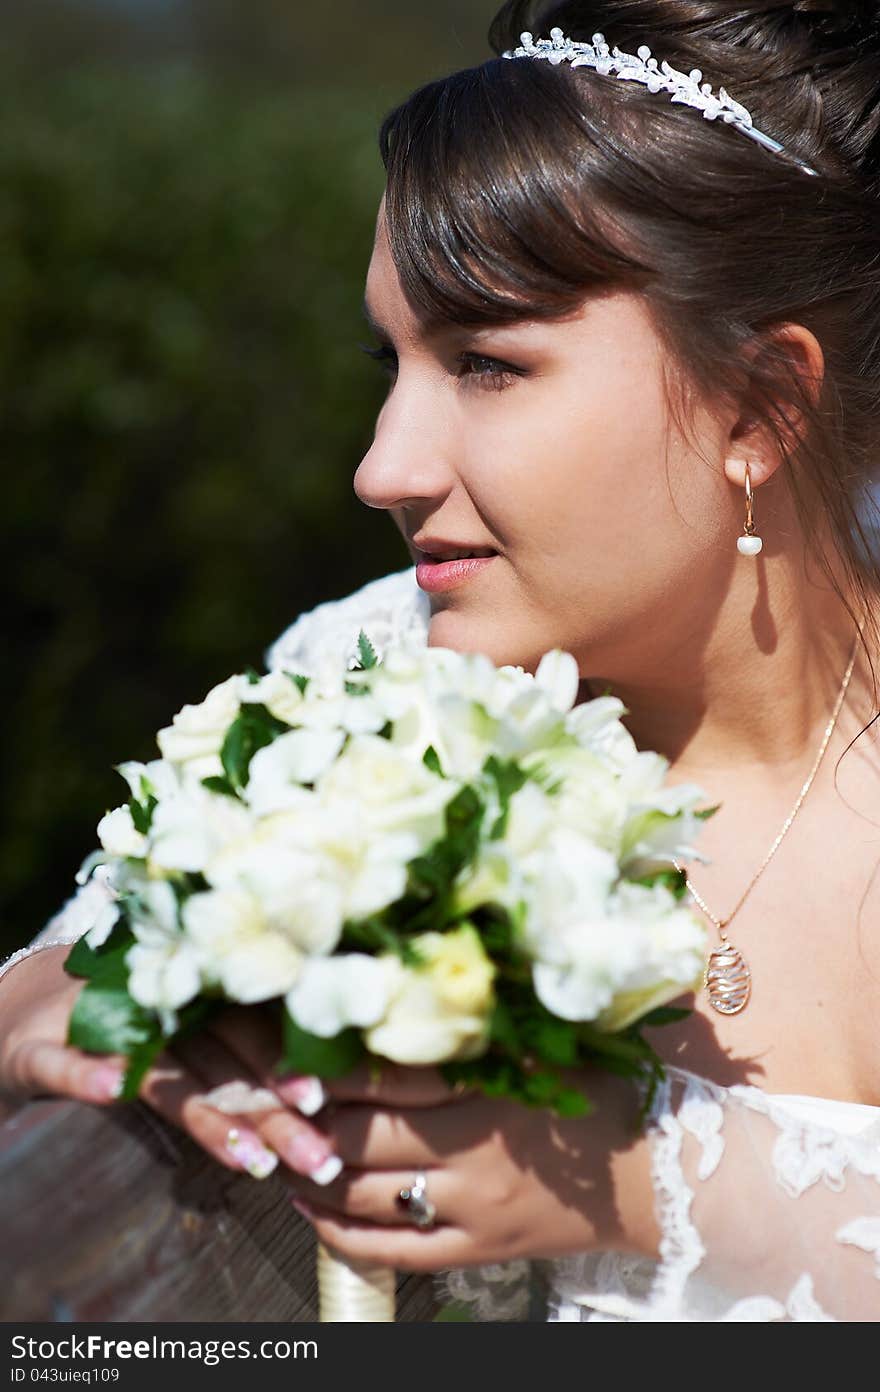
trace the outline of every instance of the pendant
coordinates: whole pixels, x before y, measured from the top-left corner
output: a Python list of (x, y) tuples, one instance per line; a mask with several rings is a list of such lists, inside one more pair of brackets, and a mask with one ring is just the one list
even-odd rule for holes
[(751, 994), (751, 974), (743, 956), (732, 944), (725, 942), (711, 953), (707, 966), (704, 981), (712, 1007), (721, 1014), (731, 1015), (741, 1012), (745, 1007)]

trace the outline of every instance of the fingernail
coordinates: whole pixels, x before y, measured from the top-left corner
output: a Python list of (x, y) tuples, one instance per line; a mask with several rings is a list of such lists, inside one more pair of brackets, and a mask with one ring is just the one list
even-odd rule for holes
[(124, 1074), (120, 1072), (119, 1067), (103, 1067), (98, 1069), (91, 1075), (90, 1084), (93, 1095), (98, 1100), (110, 1100), (120, 1097), (124, 1084)]
[(297, 1132), (292, 1137), (286, 1149), (286, 1155), (293, 1169), (302, 1174), (311, 1176), (312, 1172), (322, 1165), (328, 1157), (328, 1150), (325, 1143), (312, 1134)]
[(289, 1083), (285, 1083), (280, 1091), (286, 1100), (291, 1101), (304, 1116), (313, 1116), (327, 1103), (328, 1096), (319, 1078), (311, 1076), (297, 1079)]
[(344, 1167), (343, 1159), (335, 1155), (330, 1155), (323, 1163), (310, 1173), (309, 1178), (315, 1183), (323, 1186), (332, 1182), (340, 1173)]
[(293, 1207), (307, 1219), (312, 1219), (314, 1215), (314, 1210), (305, 1202), (294, 1197), (291, 1201)]
[(262, 1179), (272, 1173), (277, 1166), (279, 1159), (277, 1154), (263, 1145), (254, 1133), (241, 1131), (237, 1128), (230, 1128), (227, 1134), (227, 1149), (238, 1162), (255, 1178)]

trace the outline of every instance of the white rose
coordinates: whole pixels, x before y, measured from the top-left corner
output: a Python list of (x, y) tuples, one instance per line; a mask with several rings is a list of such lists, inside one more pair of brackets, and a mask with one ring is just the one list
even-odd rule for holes
[(678, 901), (662, 883), (651, 887), (621, 882), (616, 897), (620, 913), (638, 922), (645, 934), (646, 941), (640, 959), (615, 990), (614, 998), (597, 1019), (599, 1027), (609, 1031), (622, 1029), (650, 1011), (700, 987), (703, 981), (708, 951), (708, 934), (705, 926), (690, 907)]
[(304, 794), (303, 784), (312, 783), (324, 773), (337, 757), (347, 736), (344, 731), (303, 728), (281, 735), (269, 745), (257, 751), (250, 763), (248, 781), (244, 795), (253, 812), (260, 816), (302, 806)]
[(144, 857), (148, 843), (146, 836), (136, 830), (129, 807), (125, 805), (108, 812), (98, 823), (97, 833), (102, 846), (108, 854), (120, 857)]
[(172, 725), (159, 731), (157, 739), (160, 750), (164, 758), (175, 764), (184, 764), (199, 777), (223, 775), (223, 769), (220, 754), (227, 732), (239, 714), (241, 677), (233, 676), (211, 689), (203, 702), (195, 705), (185, 705), (173, 718)]
[(301, 809), (265, 817), (238, 841), (229, 843), (206, 862), (204, 873), (210, 885), (218, 889), (244, 889), (259, 901), (270, 924), (284, 933), (295, 947), (306, 953), (330, 953), (336, 947), (346, 915), (347, 866), (323, 851), (317, 841), (317, 825), (320, 815), (315, 794), (309, 794)]
[(405, 967), (397, 957), (383, 956), (393, 972), (390, 1001), (384, 1018), (364, 1034), (365, 1042), (371, 1051), (401, 1064), (424, 1065), (477, 1057), (488, 1049), (491, 1013), (495, 1002), (493, 983), (495, 968), (484, 952), (478, 933), (467, 923), (460, 928), (446, 933), (426, 933), (413, 937), (412, 944), (425, 961), (420, 967)]
[(194, 873), (204, 871), (209, 861), (224, 847), (248, 834), (253, 824), (253, 818), (248, 808), (235, 798), (209, 792), (197, 781), (188, 781), (173, 795), (162, 799), (154, 809), (149, 836), (151, 864), (159, 869), (186, 871)]
[(357, 804), (369, 822), (371, 839), (376, 840), (383, 835), (395, 834), (412, 846), (411, 856), (419, 853), (445, 832), (445, 808), (459, 790), (455, 782), (436, 775), (423, 764), (403, 753), (387, 740), (375, 735), (352, 736), (344, 751), (316, 783), (316, 791), (325, 805)]
[(203, 977), (221, 985), (228, 998), (244, 1004), (264, 1001), (283, 995), (298, 978), (304, 958), (285, 935), (270, 928), (259, 903), (253, 896), (242, 890), (229, 889), (195, 894), (185, 902), (182, 914), (187, 936), (199, 951), (205, 964)]
[(376, 1024), (385, 1014), (394, 978), (393, 964), (387, 960), (359, 953), (347, 953), (325, 958), (312, 958), (307, 961), (295, 985), (287, 992), (286, 1003), (290, 1015), (302, 1029), (323, 1038), (332, 1038), (348, 1027), (368, 1027)]

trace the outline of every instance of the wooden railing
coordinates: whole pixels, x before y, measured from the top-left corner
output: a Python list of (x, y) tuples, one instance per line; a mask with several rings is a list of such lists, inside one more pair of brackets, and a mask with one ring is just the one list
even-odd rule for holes
[[(101, 1108), (62, 1099), (37, 1099), (0, 1115), (0, 1321), (313, 1321), (317, 1319), (313, 1229), (292, 1207), (279, 1169), (263, 1182), (224, 1169), (184, 1133), (170, 1126), (142, 1102)], [(439, 1309), (431, 1277), (409, 1274), (398, 1279), (398, 1321), (431, 1321)]]

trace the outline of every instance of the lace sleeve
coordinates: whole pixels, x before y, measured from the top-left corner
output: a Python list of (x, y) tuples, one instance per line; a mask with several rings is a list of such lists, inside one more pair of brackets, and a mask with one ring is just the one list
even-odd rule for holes
[(656, 1311), (714, 1307), (712, 1318), (730, 1320), (880, 1320), (880, 1111), (851, 1104), (804, 1099), (778, 1099), (752, 1087), (721, 1088), (687, 1074), (671, 1072), (653, 1113), (653, 1175), (663, 1233), (660, 1265), (651, 1298)]
[(662, 1238), (658, 1262), (606, 1252), (554, 1263), (550, 1281), (555, 1290), (556, 1318), (673, 1321), (874, 1321), (880, 1319), (880, 1109), (813, 1098), (776, 1098), (750, 1086), (726, 1088), (671, 1068), (652, 1109), (649, 1125), (653, 1185)]

